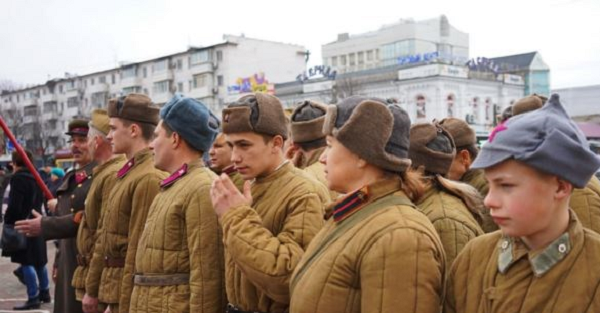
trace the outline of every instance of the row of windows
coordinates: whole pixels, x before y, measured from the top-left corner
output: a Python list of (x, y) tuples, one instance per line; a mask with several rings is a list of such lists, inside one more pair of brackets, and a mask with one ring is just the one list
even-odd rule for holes
[(345, 55), (334, 56), (325, 60), (325, 65), (329, 65), (334, 67), (341, 66), (351, 66), (358, 65), (375, 62), (379, 59), (379, 52), (378, 48), (373, 50), (370, 50), (350, 53)]

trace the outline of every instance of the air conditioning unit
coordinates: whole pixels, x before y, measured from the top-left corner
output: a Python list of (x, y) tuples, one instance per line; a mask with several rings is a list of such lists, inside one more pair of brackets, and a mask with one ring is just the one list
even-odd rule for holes
[(212, 88), (212, 92), (214, 95), (218, 94), (219, 89), (217, 88), (219, 87), (214, 87)]

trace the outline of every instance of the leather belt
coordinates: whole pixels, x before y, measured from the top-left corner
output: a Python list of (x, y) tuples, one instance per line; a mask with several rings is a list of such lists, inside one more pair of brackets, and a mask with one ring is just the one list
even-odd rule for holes
[(141, 286), (165, 286), (178, 285), (189, 284), (190, 275), (186, 273), (181, 273), (177, 274), (151, 275), (142, 275), (136, 274), (134, 277), (134, 284)]
[(240, 309), (234, 305), (230, 303), (229, 303), (226, 308), (226, 313), (265, 313), (267, 312), (255, 311), (245, 311)]
[(77, 256), (76, 257), (78, 266), (82, 266), (85, 267), (89, 266), (90, 260), (91, 259), (85, 256), (86, 255), (77, 254)]
[(111, 268), (121, 268), (125, 266), (125, 258), (123, 257), (113, 257), (105, 256), (104, 260), (105, 262), (105, 266)]

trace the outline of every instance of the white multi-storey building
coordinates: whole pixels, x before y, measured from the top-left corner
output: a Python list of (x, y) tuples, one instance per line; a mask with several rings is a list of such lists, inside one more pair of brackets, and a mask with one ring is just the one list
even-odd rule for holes
[(177, 92), (200, 100), (210, 108), (215, 114), (220, 115), (224, 103), (233, 101), (245, 93), (257, 91), (272, 92), (273, 84), (292, 80), (305, 69), (305, 48), (299, 45), (289, 44), (229, 35), (224, 35), (224, 42), (204, 47), (192, 47), (183, 52), (135, 63), (123, 64), (119, 67), (100, 72), (83, 75), (68, 75), (64, 78), (51, 80), (45, 84), (2, 94), (0, 98), (0, 108), (2, 116), (19, 138), (23, 140), (28, 148), (41, 155), (52, 154), (55, 150), (66, 146), (64, 133), (70, 120), (76, 117), (88, 116), (93, 108), (105, 107), (108, 99), (133, 92), (146, 94), (156, 103), (160, 105), (166, 102)]
[(410, 56), (432, 57), (450, 59), (464, 63), (469, 59), (469, 38), (468, 34), (460, 31), (450, 25), (447, 18), (442, 15), (442, 17), (415, 22), (411, 19), (388, 25), (382, 26), (379, 30), (351, 36), (347, 33), (339, 34), (336, 41), (322, 46), (322, 52), (323, 64), (329, 66), (338, 73), (344, 73), (394, 65), (398, 64), (398, 59), (405, 57), (407, 62), (411, 60)]

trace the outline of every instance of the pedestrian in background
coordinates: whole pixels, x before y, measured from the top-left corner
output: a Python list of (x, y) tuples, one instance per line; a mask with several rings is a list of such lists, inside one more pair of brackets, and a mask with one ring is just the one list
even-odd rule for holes
[[(14, 307), (14, 310), (27, 310), (36, 309), (40, 307), (41, 302), (50, 302), (49, 285), (48, 275), (46, 267), (47, 261), (46, 243), (41, 236), (26, 238), (26, 249), (12, 252), (2, 250), (2, 256), (10, 256), (12, 262), (21, 265), (14, 274), (22, 277), (22, 282), (27, 286), (27, 294), (28, 300), (22, 305)], [(37, 184), (33, 175), (27, 168), (25, 159), (15, 151), (12, 155), (12, 161), (14, 165), (15, 172), (10, 181), (10, 187), (9, 200), (5, 220), (6, 224), (14, 225), (17, 221), (26, 219), (30, 217), (32, 209), (41, 214), (41, 210), (44, 196), (41, 189)], [(32, 159), (32, 152), (26, 151), (27, 158)]]

